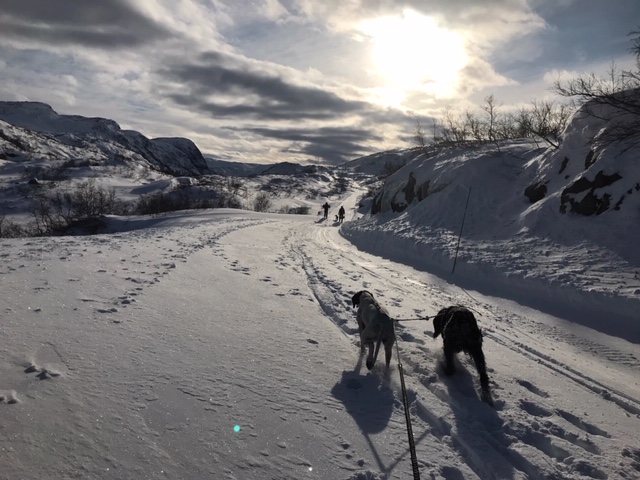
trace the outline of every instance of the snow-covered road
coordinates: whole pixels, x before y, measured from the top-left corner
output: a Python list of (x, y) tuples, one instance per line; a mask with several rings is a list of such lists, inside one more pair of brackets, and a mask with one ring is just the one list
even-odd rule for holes
[(397, 324), (421, 478), (461, 479), (634, 478), (640, 470), (640, 360), (637, 346), (499, 298), (487, 297), (426, 273), (360, 251), (340, 236), (339, 227), (309, 217), (264, 215), (224, 210), (167, 218), (155, 226), (109, 235), (11, 240), (2, 241), (0, 357), (0, 479), (119, 478), (335, 479), (348, 480), (413, 478), (395, 354), (389, 380), (378, 364), (372, 373), (360, 364), (356, 321), (350, 297), (361, 288), (373, 292), (395, 318), (411, 319), (434, 315), (442, 306), (461, 303), (475, 310), (485, 335), (484, 346), (496, 408), (479, 401), (477, 374), (462, 355), (458, 375), (447, 379), (438, 365), (442, 341), (432, 339), (432, 323), (421, 319)]

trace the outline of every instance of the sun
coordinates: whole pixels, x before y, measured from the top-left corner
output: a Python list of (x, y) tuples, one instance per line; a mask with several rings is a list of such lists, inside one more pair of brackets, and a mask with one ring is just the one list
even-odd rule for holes
[(463, 39), (459, 34), (439, 27), (433, 19), (411, 10), (405, 10), (401, 16), (390, 16), (367, 20), (360, 25), (360, 30), (371, 40), (373, 72), (382, 79), (379, 88), (388, 92), (407, 92), (411, 90), (419, 90), (429, 92), (439, 97), (449, 97), (454, 91), (460, 72), (467, 63), (468, 59)]

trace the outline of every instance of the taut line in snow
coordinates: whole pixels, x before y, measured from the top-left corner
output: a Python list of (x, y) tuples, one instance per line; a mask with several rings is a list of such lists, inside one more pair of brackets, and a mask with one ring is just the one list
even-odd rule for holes
[(430, 319), (432, 317), (428, 316), (424, 316), (426, 317), (411, 318), (399, 319), (393, 319), (394, 322), (398, 322), (415, 321), (424, 320), (426, 321)]
[[(403, 371), (403, 367), (401, 361), (398, 343), (396, 340), (396, 344), (398, 367), (401, 384), (403, 406), (404, 408), (410, 452), (414, 480), (420, 480), (420, 476), (415, 447), (415, 442), (413, 434), (409, 410), (408, 396), (406, 390)], [(395, 321), (393, 324), (394, 332), (395, 334)]]

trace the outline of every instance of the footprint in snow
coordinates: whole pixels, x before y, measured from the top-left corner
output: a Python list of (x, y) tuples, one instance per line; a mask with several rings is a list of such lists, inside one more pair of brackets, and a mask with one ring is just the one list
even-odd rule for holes
[(19, 403), (19, 401), (15, 391), (12, 390), (8, 392), (4, 392), (0, 391), (0, 404), (14, 404)]
[(48, 368), (42, 367), (37, 366), (35, 363), (31, 363), (25, 368), (24, 372), (28, 374), (33, 373), (37, 373), (36, 377), (40, 380), (44, 380), (54, 378), (61, 376), (59, 372)]

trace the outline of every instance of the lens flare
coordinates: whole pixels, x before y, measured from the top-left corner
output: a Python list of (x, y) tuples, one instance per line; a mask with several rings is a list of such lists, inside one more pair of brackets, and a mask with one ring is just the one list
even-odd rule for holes
[(240, 425), (235, 425), (234, 428), (234, 432), (240, 432), (241, 428)]

